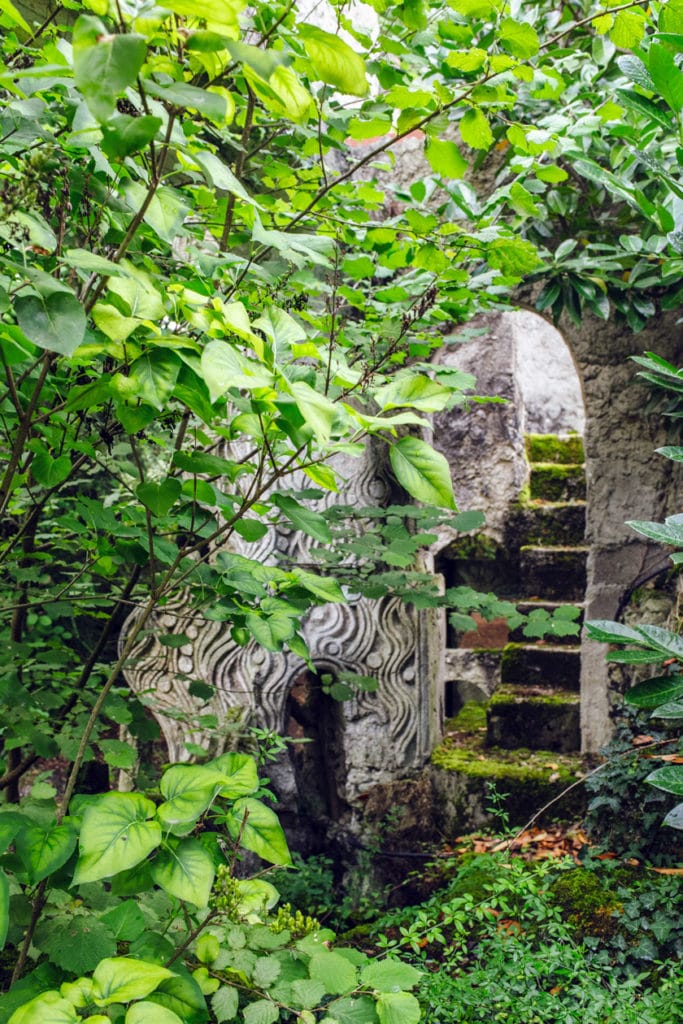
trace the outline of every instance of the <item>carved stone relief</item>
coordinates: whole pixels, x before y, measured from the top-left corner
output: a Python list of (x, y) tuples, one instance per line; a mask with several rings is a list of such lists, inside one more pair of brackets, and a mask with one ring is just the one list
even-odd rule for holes
[[(350, 672), (376, 676), (379, 686), (375, 693), (362, 693), (329, 711), (335, 722), (335, 763), (331, 768), (336, 796), (327, 805), (347, 806), (376, 783), (389, 781), (423, 766), (436, 743), (440, 720), (441, 660), (444, 646), (438, 614), (416, 610), (395, 597), (376, 601), (350, 596), (347, 603), (314, 607), (306, 619), (302, 630), (318, 674)], [(134, 691), (145, 698), (159, 722), (172, 760), (187, 759), (186, 740), (209, 749), (221, 745), (220, 734), (201, 726), (199, 715), (214, 714), (219, 723), (238, 719), (286, 735), (292, 714), (291, 693), (308, 674), (304, 661), (290, 652), (272, 653), (252, 642), (241, 648), (230, 637), (230, 624), (209, 621), (192, 611), (182, 597), (158, 612), (132, 657), (125, 677)], [(346, 481), (338, 496), (330, 495), (323, 502), (338, 501), (358, 507), (389, 504), (396, 496), (381, 443), (372, 443), (362, 458), (335, 457), (334, 467)], [(310, 539), (299, 532), (277, 527), (254, 545), (235, 537), (231, 550), (270, 565), (284, 558), (291, 565), (311, 562)], [(294, 768), (283, 763), (271, 773), (282, 801), (296, 802)], [(190, 695), (188, 686), (193, 679), (212, 685), (216, 691), (208, 706)], [(177, 649), (160, 645), (158, 635), (185, 633), (191, 642)], [(306, 481), (293, 479), (289, 486), (306, 486)]]

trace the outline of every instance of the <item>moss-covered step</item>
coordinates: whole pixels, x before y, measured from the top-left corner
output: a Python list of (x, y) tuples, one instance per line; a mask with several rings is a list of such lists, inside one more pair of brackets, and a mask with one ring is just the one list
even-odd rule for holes
[[(524, 748), (515, 750), (487, 749), (484, 744), (486, 728), (486, 713), (483, 705), (465, 705), (458, 717), (448, 722), (445, 740), (433, 752), (431, 763), (435, 824), (442, 834), (449, 839), (476, 829), (500, 826), (488, 809), (490, 805), (490, 787), (494, 786), (502, 798), (502, 809), (508, 816), (512, 826), (522, 826), (536, 812), (582, 777), (582, 763), (580, 757)], [(584, 812), (585, 796), (582, 787), (576, 787), (546, 813), (545, 820), (572, 819)]]
[(553, 644), (534, 645), (530, 644), (510, 643), (504, 649), (501, 661), (500, 676), (502, 685), (515, 684), (553, 689), (578, 691), (580, 686), (580, 647), (570, 647)]
[(584, 451), (582, 437), (577, 434), (553, 435), (530, 434), (525, 436), (525, 445), (528, 461), (532, 463), (579, 464), (584, 462)]
[(532, 545), (570, 546), (583, 544), (585, 536), (586, 516), (585, 502), (573, 501), (523, 505), (510, 516), (506, 529), (506, 543), (508, 547), (515, 547)]
[(529, 598), (539, 598), (562, 601), (569, 603), (584, 600), (586, 585), (586, 564), (588, 547), (539, 546), (525, 546), (520, 549), (519, 579), (523, 592), (518, 596)]
[(513, 749), (523, 746), (533, 749), (541, 749), (564, 753), (580, 751), (580, 712), (579, 697), (577, 693), (565, 690), (550, 692), (529, 686), (507, 685), (501, 687), (493, 696), (487, 707), (487, 746)]
[(552, 464), (538, 463), (531, 465), (529, 488), (529, 495), (532, 500), (540, 500), (550, 502), (565, 502), (575, 500), (586, 500), (586, 489), (585, 470), (583, 464)]

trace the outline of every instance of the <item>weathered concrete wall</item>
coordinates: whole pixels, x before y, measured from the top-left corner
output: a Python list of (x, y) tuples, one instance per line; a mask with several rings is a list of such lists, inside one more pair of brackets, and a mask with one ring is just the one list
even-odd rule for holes
[[(625, 325), (603, 321), (587, 313), (580, 328), (570, 324), (562, 324), (564, 335), (573, 353), (583, 380), (586, 415), (585, 443), (587, 482), (587, 541), (590, 546), (585, 618), (617, 618), (630, 591), (659, 567), (666, 567), (668, 560), (661, 546), (647, 543), (624, 524), (629, 519), (661, 520), (667, 515), (680, 510), (683, 499), (683, 474), (680, 466), (653, 453), (655, 448), (668, 442), (667, 426), (660, 415), (645, 415), (643, 410), (651, 393), (645, 385), (635, 381), (637, 367), (627, 357), (650, 350), (678, 364), (683, 356), (683, 331), (674, 312), (653, 318), (646, 330), (636, 336)], [(605, 646), (583, 640), (582, 651), (582, 674), (581, 695), (583, 747), (594, 751), (608, 740), (611, 732), (609, 673), (604, 660)]]
[(525, 310), (504, 314), (504, 319), (514, 332), (517, 352), (517, 366), (524, 417), (524, 433), (553, 434), (577, 433), (583, 434), (585, 426), (584, 406), (580, 380), (570, 352), (561, 334), (539, 315)]

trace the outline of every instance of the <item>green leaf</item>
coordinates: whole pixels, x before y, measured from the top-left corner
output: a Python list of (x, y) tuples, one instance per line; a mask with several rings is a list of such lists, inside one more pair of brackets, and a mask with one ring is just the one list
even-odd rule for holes
[(146, 1000), (131, 1005), (126, 1013), (125, 1020), (125, 1024), (184, 1024), (183, 1020), (174, 1012), (170, 1009), (151, 1001)]
[(377, 389), (374, 398), (383, 410), (388, 410), (403, 407), (415, 408), (422, 412), (432, 413), (443, 410), (451, 397), (450, 389), (424, 375), (417, 374), (406, 377), (401, 377)]
[(667, 765), (652, 772), (646, 777), (645, 781), (657, 788), (666, 792), (674, 794), (678, 796), (683, 796), (683, 766), (675, 765)]
[(239, 916), (247, 918), (253, 915), (262, 915), (276, 905), (279, 899), (278, 890), (270, 883), (262, 879), (255, 878), (253, 879), (237, 880), (236, 884), (239, 900), (236, 911)]
[(488, 120), (480, 108), (474, 107), (466, 111), (459, 123), (459, 130), (464, 143), (472, 148), (486, 150), (493, 146), (493, 135)]
[(272, 501), (284, 514), (296, 529), (300, 530), (323, 544), (331, 543), (332, 535), (328, 524), (324, 517), (319, 513), (307, 508), (289, 496), (275, 493), (272, 497)]
[(199, 986), (190, 975), (183, 974), (173, 976), (161, 982), (159, 986), (147, 998), (148, 1002), (152, 1002), (168, 1008), (178, 1015), (185, 1024), (204, 1024), (207, 1018), (206, 1002)]
[(199, 841), (194, 839), (186, 839), (176, 843), (172, 841), (157, 854), (152, 864), (152, 877), (155, 883), (171, 895), (182, 901), (187, 901), (201, 908), (207, 906), (215, 874), (212, 858)]
[(142, 862), (161, 842), (161, 827), (157, 821), (150, 821), (156, 810), (154, 803), (139, 794), (113, 792), (98, 797), (97, 801), (85, 809), (79, 842), (80, 854), (73, 885), (110, 877)]
[(398, 481), (413, 498), (435, 506), (456, 509), (449, 467), (445, 457), (419, 438), (405, 436), (390, 447), (390, 458), (392, 467)]
[(272, 863), (286, 865), (291, 863), (291, 858), (284, 833), (275, 812), (256, 799), (247, 797), (236, 801), (226, 816), (226, 825), (231, 836), (236, 841), (241, 834), (241, 843), (244, 848), (253, 852), (263, 859)]
[(345, 94), (364, 96), (369, 88), (365, 70), (365, 62), (352, 48), (337, 35), (333, 35), (311, 24), (303, 22), (297, 25), (297, 30), (311, 63), (316, 77), (320, 80), (334, 86)]
[(0, 0), (0, 12), (14, 24), (19, 26), (26, 32), (30, 34), (31, 30), (30, 27), (22, 15), (10, 0)]
[(425, 155), (434, 174), (439, 174), (445, 178), (462, 178), (469, 166), (455, 142), (450, 142), (445, 139), (432, 138), (428, 137), (425, 143)]
[(242, 1011), (244, 1024), (274, 1024), (280, 1017), (279, 1007), (270, 1000), (261, 999), (251, 1003), (247, 1004)]
[(377, 1011), (380, 1024), (419, 1024), (421, 1017), (420, 1007), (418, 1001), (412, 994), (403, 992), (395, 993), (381, 993), (377, 1000)]
[(116, 940), (128, 942), (132, 942), (146, 931), (146, 919), (133, 899), (125, 901), (103, 914), (100, 919), (109, 928)]
[(655, 708), (650, 717), (665, 720), (678, 721), (683, 720), (683, 702), (674, 701), (670, 701)]
[(48, 991), (36, 997), (16, 1010), (9, 1019), (8, 1024), (80, 1024), (81, 1018), (77, 1015), (75, 1007), (69, 1000), (65, 999), (56, 991)]
[(237, 989), (228, 985), (224, 985), (211, 997), (211, 1007), (218, 1024), (233, 1020), (237, 1015), (239, 1000)]
[(675, 828), (679, 830), (683, 830), (683, 803), (682, 803), (675, 806), (664, 818), (662, 824)]
[(160, 785), (161, 792), (166, 801), (157, 808), (157, 816), (164, 830), (185, 834), (209, 807), (220, 791), (221, 781), (214, 770), (194, 765), (173, 765), (164, 772)]
[(106, 924), (90, 914), (59, 914), (54, 917), (42, 919), (35, 931), (34, 941), (36, 945), (49, 959), (63, 970), (79, 975), (94, 970), (103, 958), (116, 955), (116, 942)]
[(146, 55), (147, 44), (143, 36), (132, 33), (114, 35), (108, 32), (104, 25), (99, 19), (89, 16), (80, 16), (76, 22), (73, 34), (74, 79), (92, 113), (99, 121), (106, 121), (114, 111), (117, 99), (135, 82)]
[(231, 800), (254, 793), (259, 788), (259, 782), (256, 762), (252, 756), (234, 752), (230, 752), (223, 755), (203, 767), (207, 771), (215, 772), (221, 787), (220, 792), (221, 797)]
[(644, 641), (643, 637), (633, 628), (609, 620), (591, 620), (585, 624), (587, 636), (591, 639), (600, 642), (620, 644), (629, 643), (637, 643), (642, 645)]
[(643, 708), (652, 708), (669, 701), (675, 701), (678, 697), (683, 696), (683, 675), (669, 675), (656, 677), (636, 684), (626, 693), (625, 698), (627, 702)]
[(54, 825), (46, 829), (37, 823), (25, 827), (17, 836), (15, 841), (16, 849), (26, 869), (30, 885), (34, 885), (51, 874), (68, 861), (76, 846), (77, 837), (73, 828), (69, 824)]
[(282, 650), (284, 642), (294, 635), (296, 626), (291, 616), (281, 613), (276, 613), (269, 615), (250, 613), (245, 618), (245, 625), (256, 641), (266, 649), (275, 652)]
[(181, 481), (174, 477), (170, 477), (160, 483), (150, 482), (140, 484), (135, 488), (135, 493), (139, 500), (156, 516), (163, 516), (167, 514), (181, 495), (182, 485)]
[(84, 340), (86, 325), (86, 314), (81, 304), (72, 292), (57, 291), (46, 295), (33, 295), (19, 296), (15, 302), (15, 311), (18, 325), (28, 339), (40, 348), (70, 357)]
[(394, 960), (387, 959), (385, 960), (372, 962), (361, 970), (361, 983), (381, 992), (395, 992), (399, 989), (412, 989), (423, 976), (423, 973), (410, 965)]
[(137, 752), (129, 743), (119, 740), (100, 740), (98, 744), (106, 763), (113, 768), (130, 769), (135, 765), (137, 758)]
[(674, 113), (679, 114), (683, 109), (683, 73), (675, 61), (672, 53), (667, 47), (653, 42), (648, 49), (647, 58), (647, 67), (652, 80), (654, 89), (664, 100)]
[(181, 197), (182, 193), (177, 190), (166, 187), (157, 188), (151, 199), (147, 203), (147, 189), (139, 183), (131, 182), (126, 185), (125, 195), (128, 204), (135, 212), (145, 203), (144, 222), (150, 226), (162, 240), (170, 244), (182, 233), (182, 225), (190, 210)]
[(291, 984), (292, 1000), (295, 1007), (301, 1009), (312, 1009), (318, 1005), (327, 993), (326, 987), (321, 981), (303, 978), (305, 979), (295, 979)]
[(334, 423), (339, 411), (337, 406), (326, 396), (318, 392), (309, 385), (303, 381), (297, 381), (290, 384), (290, 389), (299, 410), (306, 424), (311, 428), (319, 443), (324, 446), (329, 443)]
[(324, 985), (327, 992), (334, 995), (344, 995), (354, 990), (357, 985), (357, 972), (355, 967), (345, 958), (337, 953), (328, 951), (322, 951), (312, 955), (309, 964), (309, 974), (311, 979), (319, 981)]
[(68, 478), (72, 469), (72, 463), (70, 457), (65, 454), (53, 459), (45, 448), (41, 448), (35, 453), (31, 463), (31, 472), (36, 482), (48, 489), (51, 489), (58, 486)]
[(322, 601), (326, 603), (338, 603), (347, 601), (339, 584), (336, 579), (330, 577), (326, 577), (305, 571), (296, 567), (293, 571), (297, 579), (303, 587)]
[(227, 100), (225, 96), (182, 82), (176, 82), (165, 85), (161, 85), (149, 79), (144, 79), (144, 87), (147, 92), (171, 106), (194, 109), (216, 124), (221, 125), (225, 124), (229, 113)]
[(354, 997), (337, 999), (329, 1008), (334, 1011), (333, 1020), (339, 1024), (377, 1024), (378, 1020), (374, 1000), (368, 996)]
[(146, 352), (131, 364), (128, 379), (130, 391), (125, 396), (130, 399), (137, 398), (159, 410), (165, 407), (177, 382), (181, 361), (177, 354), (171, 351), (158, 348), (154, 348)]
[(10, 903), (10, 896), (9, 881), (4, 871), (0, 870), (0, 951), (4, 948), (10, 921), (9, 917)]
[(210, 341), (202, 352), (201, 361), (202, 376), (209, 389), (212, 403), (230, 388), (253, 390), (272, 386), (273, 380), (272, 374), (260, 363), (249, 359), (228, 343), (221, 341)]
[(650, 625), (643, 625), (636, 627), (636, 632), (644, 638), (648, 645), (666, 656), (668, 656), (683, 660), (683, 638), (678, 634), (664, 628)]
[(195, 0), (165, 0), (164, 7), (179, 15), (193, 19), (200, 17), (209, 23), (223, 26), (237, 32), (239, 28), (238, 16), (245, 7), (248, 0), (202, 0), (201, 9), (197, 7)]
[(151, 115), (143, 115), (138, 117), (122, 114), (112, 118), (102, 126), (103, 138), (101, 143), (103, 152), (111, 159), (122, 159), (145, 148), (156, 136), (162, 125), (162, 119)]
[(277, 307), (271, 306), (266, 309), (253, 325), (254, 329), (261, 330), (275, 345), (287, 348), (306, 339), (306, 330), (284, 310)]
[(637, 10), (616, 12), (613, 26), (609, 33), (610, 40), (618, 47), (624, 49), (635, 49), (641, 41), (645, 32), (646, 25), (644, 12)]
[(164, 967), (128, 957), (103, 959), (93, 973), (93, 1001), (99, 1006), (106, 1006), (116, 1003), (123, 1003), (135, 999), (143, 999), (157, 988), (162, 981), (173, 976), (173, 972)]
[(503, 19), (499, 26), (497, 36), (500, 45), (511, 54), (522, 59), (527, 59), (539, 52), (539, 42), (537, 34), (533, 27), (525, 22), (519, 22), (509, 17)]

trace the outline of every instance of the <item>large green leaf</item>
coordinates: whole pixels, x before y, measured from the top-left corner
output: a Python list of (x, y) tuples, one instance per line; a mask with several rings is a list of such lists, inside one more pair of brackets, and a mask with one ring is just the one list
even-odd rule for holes
[(493, 135), (487, 118), (479, 107), (473, 107), (466, 111), (459, 123), (459, 130), (464, 143), (473, 148), (487, 150), (493, 143)]
[(231, 836), (235, 841), (239, 837), (243, 847), (255, 853), (263, 859), (276, 864), (291, 864), (291, 857), (284, 833), (275, 812), (256, 799), (247, 797), (236, 801), (226, 816), (226, 825)]
[(207, 1019), (207, 1011), (205, 999), (196, 981), (188, 974), (174, 976), (165, 980), (147, 997), (147, 1001), (155, 1003), (168, 1008), (178, 1015), (185, 1024), (203, 1024)]
[(382, 992), (377, 999), (377, 1011), (380, 1024), (419, 1024), (422, 1015), (418, 1001), (412, 994), (404, 992), (396, 992), (386, 993)]
[(425, 146), (425, 155), (430, 165), (435, 173), (447, 178), (457, 179), (462, 178), (468, 168), (468, 163), (462, 155), (457, 145), (452, 141), (427, 138)]
[(97, 1006), (106, 1006), (116, 1003), (123, 1003), (135, 999), (142, 999), (154, 991), (161, 982), (173, 976), (173, 972), (167, 968), (130, 957), (118, 957), (102, 960), (93, 973), (93, 999)]
[(381, 992), (395, 992), (400, 989), (409, 989), (414, 987), (423, 976), (422, 972), (408, 964), (395, 960), (386, 959), (372, 962), (361, 970), (361, 980), (363, 984)]
[(333, 35), (313, 25), (304, 22), (297, 26), (298, 33), (302, 40), (316, 77), (322, 81), (334, 86), (344, 93), (361, 96), (368, 92), (368, 83), (365, 71), (365, 62), (352, 48), (337, 35)]
[(683, 803), (680, 803), (673, 808), (666, 816), (663, 820), (663, 824), (683, 831)]
[(662, 790), (679, 796), (683, 796), (683, 766), (679, 765), (667, 765), (652, 772), (646, 777), (645, 781), (657, 788)]
[(159, 822), (150, 820), (156, 812), (155, 804), (139, 794), (112, 792), (99, 797), (96, 803), (90, 805), (85, 811), (79, 840), (80, 854), (74, 877), (74, 885), (107, 878), (136, 865), (145, 860), (149, 854), (159, 846), (162, 836)]
[(338, 407), (325, 395), (317, 391), (304, 381), (297, 381), (290, 384), (290, 389), (306, 425), (310, 427), (320, 444), (325, 445), (330, 441), (333, 425), (339, 413)]
[(324, 985), (327, 992), (334, 995), (344, 995), (354, 990), (357, 985), (357, 970), (346, 958), (335, 952), (327, 951), (321, 951), (312, 956), (309, 965), (309, 974), (311, 979), (319, 981)]
[(174, 477), (169, 477), (160, 482), (148, 482), (138, 485), (135, 490), (136, 495), (142, 503), (148, 507), (154, 516), (163, 516), (167, 514), (181, 495), (182, 489), (182, 482)]
[(173, 391), (177, 380), (181, 364), (181, 360), (175, 352), (159, 348), (155, 348), (146, 352), (133, 362), (130, 368), (128, 379), (130, 391), (125, 396), (130, 399), (138, 399), (160, 410), (164, 408)]
[(8, 1024), (80, 1024), (81, 1019), (72, 1003), (55, 991), (48, 991), (36, 997), (15, 1011), (9, 1019)]
[(60, 290), (47, 294), (19, 296), (15, 303), (15, 311), (19, 326), (28, 339), (41, 348), (70, 357), (84, 340), (86, 325), (86, 314), (81, 304), (73, 293)]
[(230, 29), (237, 32), (239, 28), (238, 16), (245, 7), (248, 0), (203, 0), (199, 8), (194, 0), (165, 0), (164, 7), (182, 16), (194, 19), (199, 17), (214, 25)]
[(201, 368), (203, 378), (208, 387), (212, 401), (221, 396), (230, 388), (253, 390), (272, 386), (273, 380), (272, 374), (261, 364), (244, 356), (241, 352), (231, 345), (221, 341), (210, 341), (201, 355)]
[(655, 677), (637, 684), (624, 695), (627, 702), (643, 708), (652, 708), (669, 701), (673, 701), (683, 695), (683, 675), (671, 675)]
[(680, 114), (683, 109), (683, 73), (674, 59), (673, 53), (665, 46), (653, 42), (648, 49), (647, 58), (647, 66), (655, 88), (675, 114)]
[(125, 1024), (184, 1024), (183, 1020), (172, 1010), (153, 1001), (147, 1000), (133, 1004), (129, 1008), (125, 1017)]
[(144, 148), (154, 139), (162, 125), (162, 119), (149, 115), (144, 115), (137, 117), (123, 114), (112, 118), (102, 126), (103, 135), (102, 148), (106, 156), (112, 159), (122, 159)]
[(645, 640), (636, 630), (628, 626), (608, 620), (592, 620), (585, 623), (587, 638), (600, 642), (622, 644), (644, 644)]
[(443, 410), (451, 397), (450, 389), (426, 376), (421, 374), (416, 374), (408, 377), (401, 377), (382, 387), (375, 392), (375, 399), (383, 410), (404, 407), (414, 408), (424, 412), (431, 413)]
[(676, 633), (658, 626), (648, 625), (636, 626), (636, 632), (642, 636), (641, 643), (646, 642), (651, 647), (666, 656), (683, 660), (683, 637)]
[(45, 829), (38, 824), (32, 824), (23, 829), (16, 838), (16, 849), (26, 869), (30, 884), (36, 884), (65, 864), (75, 849), (77, 838), (74, 829), (68, 824), (54, 825)]
[(204, 770), (216, 773), (220, 786), (220, 797), (232, 800), (255, 793), (259, 786), (259, 782), (256, 763), (253, 757), (249, 755), (235, 752), (228, 752), (206, 765)]
[(280, 1013), (278, 1005), (270, 1000), (261, 999), (254, 1002), (247, 1004), (242, 1012), (244, 1024), (273, 1024), (280, 1019)]
[(670, 701), (659, 706), (652, 712), (651, 717), (669, 721), (683, 721), (683, 702), (679, 701)]
[(157, 808), (157, 817), (164, 829), (179, 834), (186, 833), (209, 807), (221, 789), (221, 783), (212, 769), (192, 765), (175, 765), (166, 770), (161, 780), (160, 789), (166, 801)]
[(177, 899), (189, 902), (199, 907), (205, 907), (208, 903), (215, 874), (212, 858), (205, 848), (196, 839), (186, 839), (179, 842), (171, 841), (156, 856), (152, 864), (152, 876), (155, 883)]
[(330, 1010), (334, 1015), (332, 1019), (340, 1024), (377, 1024), (378, 1020), (374, 999), (369, 996), (352, 996), (339, 999), (330, 1004)]
[(133, 33), (111, 34), (98, 18), (85, 15), (79, 17), (74, 28), (73, 41), (74, 79), (93, 115), (100, 121), (106, 121), (115, 110), (116, 100), (135, 82), (146, 55), (147, 44), (143, 36)]
[(392, 467), (398, 481), (413, 498), (426, 503), (452, 509), (456, 508), (449, 466), (444, 456), (422, 440), (408, 435), (400, 439), (390, 447), (390, 458)]
[(503, 19), (498, 27), (497, 38), (501, 46), (512, 55), (523, 59), (527, 59), (535, 55), (539, 49), (539, 41), (536, 31), (530, 24), (509, 17)]

